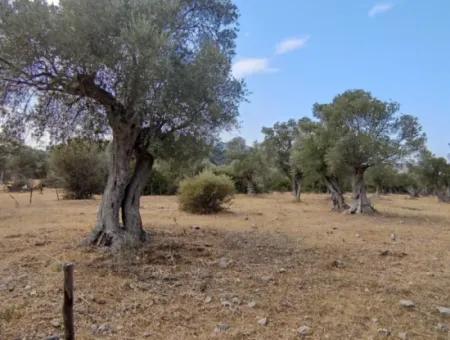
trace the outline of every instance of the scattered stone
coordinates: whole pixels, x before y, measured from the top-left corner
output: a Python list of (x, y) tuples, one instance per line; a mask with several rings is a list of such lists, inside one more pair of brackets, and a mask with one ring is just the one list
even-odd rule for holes
[(297, 331), (299, 335), (303, 337), (304, 336), (306, 336), (312, 334), (312, 329), (309, 327), (305, 325), (304, 325), (300, 327), (299, 327)]
[(37, 291), (36, 290), (32, 290), (30, 293), (30, 296), (37, 296)]
[(409, 300), (400, 300), (400, 306), (407, 308), (411, 308), (415, 307), (415, 303), (413, 301)]
[(403, 340), (407, 340), (408, 338), (407, 332), (401, 332), (398, 334), (398, 338)]
[(262, 326), (266, 326), (268, 324), (268, 320), (267, 317), (263, 317), (265, 318), (262, 318), (258, 320), (258, 324)]
[(391, 233), (390, 237), (392, 241), (394, 241), (395, 242), (397, 238), (395, 234), (393, 233)]
[(343, 268), (345, 267), (345, 263), (341, 260), (337, 259), (338, 260), (334, 260), (331, 264), (331, 267), (336, 268)]
[(219, 259), (218, 264), (220, 268), (225, 269), (229, 267), (233, 261), (228, 259), (224, 257), (223, 257)]
[(30, 290), (31, 288), (31, 286), (30, 285), (26, 285), (24, 289), (26, 290)]
[(436, 327), (436, 330), (440, 331), (438, 332), (448, 333), (449, 331), (449, 327), (447, 325), (440, 323), (438, 323)]
[(379, 330), (378, 328), (378, 334), (383, 337), (388, 337), (392, 334), (391, 333), (388, 329), (384, 328), (380, 328)]
[(152, 333), (148, 331), (144, 333), (143, 336), (144, 337), (149, 337), (153, 334)]
[(196, 225), (193, 225), (192, 228), (194, 230), (200, 230), (200, 226)]
[(450, 308), (446, 307), (438, 306), (437, 309), (442, 316), (448, 316), (446, 317), (450, 316)]
[(61, 324), (59, 319), (52, 319), (50, 323), (53, 327), (58, 328), (60, 325)]
[(253, 308), (256, 306), (256, 302), (254, 301), (250, 301), (247, 305), (248, 307)]
[(227, 331), (228, 329), (229, 331), (230, 326), (226, 323), (220, 323), (215, 327), (214, 332), (217, 333), (222, 333)]
[(98, 328), (96, 324), (92, 324), (94, 325), (91, 325), (91, 331), (93, 334), (97, 333), (97, 330)]
[(280, 268), (279, 271), (279, 273), (285, 273), (287, 270), (284, 268)]
[(267, 276), (262, 276), (261, 279), (263, 282), (267, 283), (273, 280), (273, 276), (269, 275), (265, 275)]
[(105, 323), (105, 324), (100, 325), (97, 330), (98, 333), (102, 333), (103, 334), (110, 332), (111, 332), (112, 329), (110, 325)]
[(359, 233), (357, 233), (354, 235), (358, 238), (360, 238), (361, 237)]
[(207, 296), (204, 301), (206, 303), (210, 303), (212, 301), (212, 297), (211, 296)]
[(222, 306), (227, 307), (231, 307), (232, 305), (233, 304), (229, 301), (225, 300), (221, 302)]
[(241, 304), (241, 300), (237, 297), (233, 297), (232, 300), (233, 304), (239, 305)]

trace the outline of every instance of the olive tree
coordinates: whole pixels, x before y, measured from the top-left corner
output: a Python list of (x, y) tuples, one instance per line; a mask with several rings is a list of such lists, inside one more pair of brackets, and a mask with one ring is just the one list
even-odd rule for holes
[(351, 169), (352, 175), (353, 200), (349, 212), (354, 213), (369, 213), (375, 211), (367, 196), (364, 176), (367, 169), (373, 166), (386, 163), (394, 163), (403, 157), (407, 156), (421, 148), (425, 139), (418, 122), (415, 117), (398, 113), (400, 108), (398, 103), (382, 101), (374, 97), (368, 92), (361, 90), (352, 90), (336, 96), (330, 104), (314, 104), (314, 115), (319, 119), (321, 124), (332, 134), (333, 143), (326, 152), (327, 163), (332, 171), (345, 166)]
[(143, 242), (146, 238), (139, 211), (139, 199), (155, 158), (153, 151), (160, 145), (186, 135), (200, 136), (207, 139), (221, 129), (235, 125), (239, 104), (245, 94), (244, 84), (231, 76), (231, 59), (234, 54), (238, 12), (231, 0), (95, 0), (61, 0), (57, 7), (44, 0), (0, 0), (0, 104), (8, 122), (5, 126), (13, 132), (15, 127), (31, 126), (38, 135), (47, 131), (54, 140), (93, 133), (110, 135), (112, 139), (108, 178), (99, 210), (96, 225), (88, 240), (89, 244), (101, 246), (120, 245), (125, 238)]
[(318, 122), (314, 122), (307, 118), (304, 118), (299, 125), (299, 132), (292, 149), (291, 156), (291, 161), (292, 167), (299, 170), (303, 176), (311, 181), (316, 181), (324, 183), (331, 195), (333, 206), (333, 210), (340, 211), (349, 207), (345, 202), (341, 186), (341, 180), (345, 175), (346, 168), (340, 169), (336, 167), (332, 169), (328, 165), (326, 161), (326, 154), (333, 142), (332, 135)]
[(293, 167), (290, 158), (292, 148), (295, 140), (298, 135), (298, 127), (299, 123), (293, 119), (291, 119), (286, 122), (276, 122), (273, 127), (263, 127), (262, 132), (264, 136), (263, 146), (266, 152), (270, 155), (270, 159), (275, 163), (275, 165), (286, 177), (291, 178), (293, 196), (294, 195), (298, 201), (300, 198), (302, 174), (297, 168)]

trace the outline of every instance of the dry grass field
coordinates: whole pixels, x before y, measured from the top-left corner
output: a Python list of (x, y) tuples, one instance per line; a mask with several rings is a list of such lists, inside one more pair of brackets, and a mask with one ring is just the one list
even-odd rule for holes
[[(379, 213), (374, 216), (352, 216), (330, 212), (326, 195), (305, 194), (301, 203), (295, 203), (289, 194), (273, 194), (254, 197), (237, 196), (230, 210), (217, 215), (197, 216), (179, 212), (175, 197), (146, 197), (141, 201), (145, 228), (152, 233), (152, 242), (139, 251), (130, 250), (118, 255), (84, 248), (79, 245), (94, 223), (98, 200), (76, 201), (57, 201), (54, 192), (48, 191), (43, 195), (36, 194), (30, 207), (27, 194), (16, 194), (20, 207), (5, 193), (0, 194), (0, 339), (39, 339), (62, 334), (61, 321), (62, 281), (61, 262), (75, 262), (76, 298), (76, 330), (78, 339), (212, 339), (298, 339), (301, 326), (311, 327), (306, 339), (380, 339), (385, 337), (415, 339), (449, 339), (450, 317), (439, 315), (436, 306), (450, 306), (450, 205), (440, 204), (433, 198), (408, 199), (404, 196), (383, 196), (373, 199)], [(416, 306), (407, 309), (399, 304), (400, 299), (412, 300)]]

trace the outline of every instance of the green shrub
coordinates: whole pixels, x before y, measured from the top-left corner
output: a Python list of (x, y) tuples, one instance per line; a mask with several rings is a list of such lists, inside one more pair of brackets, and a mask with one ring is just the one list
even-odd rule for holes
[(52, 149), (50, 159), (50, 181), (54, 184), (60, 184), (65, 190), (65, 199), (89, 199), (95, 194), (100, 194), (103, 190), (106, 182), (107, 174), (107, 156), (105, 150), (106, 146), (105, 143), (88, 141), (83, 139), (72, 139), (66, 144), (58, 145)]
[(233, 196), (234, 190), (234, 185), (232, 180), (226, 175), (216, 175), (209, 171), (205, 171), (194, 177), (184, 180), (180, 183), (179, 196), (180, 208), (185, 211), (203, 214), (215, 213), (223, 209), (223, 205), (230, 202)]

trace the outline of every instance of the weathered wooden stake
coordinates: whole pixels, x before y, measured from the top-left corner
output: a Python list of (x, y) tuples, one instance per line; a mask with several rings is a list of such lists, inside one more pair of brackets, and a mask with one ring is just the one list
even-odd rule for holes
[(73, 305), (74, 298), (73, 289), (73, 281), (74, 265), (71, 263), (67, 263), (63, 265), (64, 277), (64, 299), (63, 308), (64, 330), (64, 340), (74, 340), (75, 338), (74, 326)]

